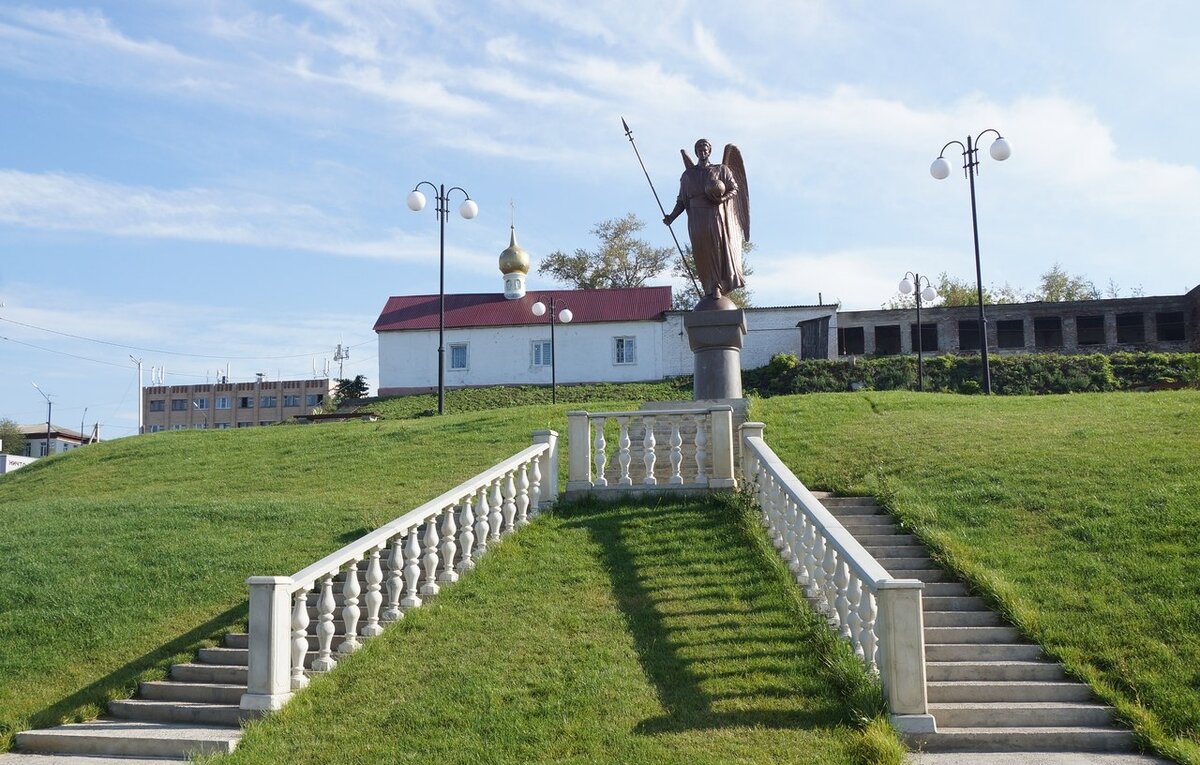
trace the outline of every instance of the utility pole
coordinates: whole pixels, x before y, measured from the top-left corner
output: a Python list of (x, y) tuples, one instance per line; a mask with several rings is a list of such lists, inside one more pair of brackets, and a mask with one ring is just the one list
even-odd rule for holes
[(144, 405), (143, 386), (143, 359), (134, 357), (130, 354), (129, 358), (137, 367), (138, 395), (138, 434), (144, 434), (144, 416), (143, 409)]
[(349, 348), (344, 349), (340, 343), (337, 346), (333, 359), (339, 363), (339, 372), (338, 379), (344, 379), (343, 362), (350, 359)]

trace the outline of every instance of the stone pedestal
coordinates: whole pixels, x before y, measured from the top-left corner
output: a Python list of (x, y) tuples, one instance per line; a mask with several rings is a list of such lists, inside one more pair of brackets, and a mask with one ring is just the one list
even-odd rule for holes
[(743, 309), (730, 310), (695, 310), (684, 316), (684, 324), (694, 356), (694, 380), (693, 391), (695, 400), (714, 399), (742, 399), (740, 355), (744, 337), (747, 331)]

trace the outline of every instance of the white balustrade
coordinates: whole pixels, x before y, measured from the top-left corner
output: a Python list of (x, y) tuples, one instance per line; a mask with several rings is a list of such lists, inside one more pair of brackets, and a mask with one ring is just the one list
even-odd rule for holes
[(920, 581), (893, 579), (764, 442), (762, 423), (745, 423), (741, 428), (742, 458), (740, 466), (743, 480), (752, 488), (767, 533), (815, 609), (827, 617), (832, 628), (848, 642), (870, 671), (878, 671), (896, 727), (905, 732), (935, 732), (934, 721), (927, 708), (925, 657)]
[[(247, 710), (276, 710), (308, 683), (308, 672), (329, 672), (336, 667), (339, 657), (361, 648), (361, 639), (380, 635), (387, 624), (401, 620), (405, 610), (416, 608), (472, 569), (488, 548), (528, 522), (557, 498), (558, 462), (557, 433), (549, 430), (534, 432), (534, 444), (289, 577), (250, 577), (250, 597), (248, 686), (240, 705)], [(341, 575), (341, 624), (336, 621), (335, 579)], [(316, 653), (307, 672), (305, 667), (310, 645), (310, 627), (315, 634)]]

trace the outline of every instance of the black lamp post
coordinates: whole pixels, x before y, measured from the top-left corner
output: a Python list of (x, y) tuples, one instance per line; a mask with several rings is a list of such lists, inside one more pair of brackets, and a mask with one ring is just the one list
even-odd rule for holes
[(51, 435), (52, 403), (49, 395), (42, 391), (35, 381), (31, 384), (45, 399), (48, 407), (47, 414), (46, 447), (46, 456), (52, 455), (51, 446)]
[[(533, 304), (531, 311), (536, 316), (546, 315), (550, 328), (550, 344), (552, 379), (552, 404), (556, 404), (556, 359), (557, 359), (554, 328), (556, 323), (556, 300), (552, 295), (549, 299), (549, 306), (540, 301)], [(569, 308), (563, 307), (557, 315), (558, 322), (570, 323), (574, 317)]]
[(962, 150), (964, 163), (963, 168), (969, 181), (970, 191), (978, 299), (978, 317), (981, 353), (981, 383), (984, 394), (991, 394), (991, 386), (986, 325), (981, 274), (974, 176), (978, 174), (978, 142), (987, 132), (995, 133), (996, 137), (989, 149), (990, 156), (997, 161), (1003, 161), (1011, 156), (1011, 147), (996, 129), (985, 129), (973, 141), (969, 134), (965, 146), (959, 141), (953, 140), (944, 145), (938, 158), (931, 164), (930, 171), (934, 178), (940, 180), (948, 178), (950, 168), (943, 156), (946, 149), (956, 143)]
[(445, 386), (444, 379), (445, 366), (444, 327), (445, 301), (444, 276), (445, 248), (444, 239), (445, 225), (448, 219), (450, 192), (460, 191), (465, 198), (459, 208), (460, 215), (465, 219), (473, 219), (478, 213), (478, 206), (464, 189), (456, 186), (448, 189), (444, 185), (435, 185), (428, 181), (422, 181), (416, 185), (407, 198), (407, 205), (411, 211), (421, 211), (426, 203), (426, 196), (419, 190), (422, 185), (429, 185), (435, 194), (436, 208), (440, 228), (439, 249), (439, 330), (438, 359), (438, 413), (443, 415)]
[[(918, 364), (918, 390), (924, 392), (923, 363), (923, 333), (921, 321), (921, 310), (922, 300), (929, 301), (936, 299), (937, 294), (927, 278), (913, 272), (907, 272), (898, 287), (901, 294), (907, 295), (915, 292), (916, 310), (916, 349)], [(921, 283), (923, 279), (925, 285), (922, 290)]]

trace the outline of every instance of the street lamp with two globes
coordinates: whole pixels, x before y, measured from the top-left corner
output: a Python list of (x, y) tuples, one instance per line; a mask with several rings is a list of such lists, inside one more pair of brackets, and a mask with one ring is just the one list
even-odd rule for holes
[[(938, 295), (927, 278), (914, 272), (906, 272), (905, 276), (898, 285), (899, 292), (904, 295), (915, 294), (916, 308), (916, 330), (915, 335), (918, 366), (918, 391), (924, 391), (923, 361), (923, 334), (921, 322), (921, 309), (922, 301), (930, 302), (936, 299)], [(924, 288), (920, 287), (923, 279), (925, 285)]]
[(554, 327), (557, 322), (570, 323), (573, 318), (573, 314), (569, 308), (564, 307), (558, 312), (556, 321), (556, 299), (550, 295), (548, 307), (546, 303), (539, 301), (534, 303), (531, 307), (532, 313), (538, 317), (546, 315), (550, 328), (550, 348), (552, 379), (552, 404), (556, 404), (556, 362), (557, 356), (555, 344), (555, 336)]

